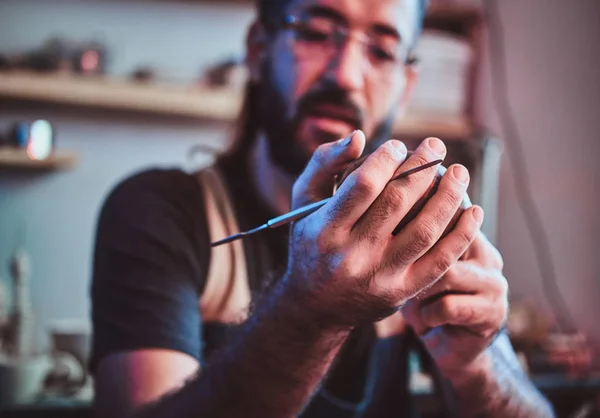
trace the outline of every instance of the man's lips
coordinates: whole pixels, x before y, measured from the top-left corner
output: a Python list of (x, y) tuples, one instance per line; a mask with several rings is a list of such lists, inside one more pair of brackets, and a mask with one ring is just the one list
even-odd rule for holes
[(311, 117), (329, 119), (333, 121), (343, 122), (351, 126), (352, 128), (359, 129), (361, 124), (355, 112), (350, 109), (333, 105), (319, 105), (309, 110), (306, 116)]

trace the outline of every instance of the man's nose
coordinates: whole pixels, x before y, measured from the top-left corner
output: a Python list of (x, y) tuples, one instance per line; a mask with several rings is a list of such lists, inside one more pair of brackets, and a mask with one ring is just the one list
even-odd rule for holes
[(351, 40), (346, 40), (330, 62), (327, 71), (326, 77), (330, 82), (334, 82), (340, 89), (350, 92), (364, 89), (365, 78), (365, 74), (367, 70), (365, 51), (363, 51), (364, 47), (360, 42), (354, 42)]

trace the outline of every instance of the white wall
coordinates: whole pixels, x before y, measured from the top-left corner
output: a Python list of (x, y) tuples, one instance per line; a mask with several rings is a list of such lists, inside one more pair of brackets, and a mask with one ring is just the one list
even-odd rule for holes
[[(600, 3), (596, 0), (578, 0), (566, 2), (561, 0), (498, 0), (505, 30), (510, 98), (521, 135), (535, 199), (548, 234), (561, 290), (578, 325), (600, 342), (600, 256), (598, 241), (600, 234), (600, 186), (600, 165), (597, 160), (600, 155), (600, 49), (597, 44), (600, 37)], [(505, 152), (501, 180), (498, 241), (506, 263), (505, 272), (510, 281), (512, 295), (529, 299), (542, 310), (549, 311), (542, 292), (542, 279), (534, 257), (533, 246), (516, 199), (513, 181), (523, 181), (513, 178)], [(490, 94), (490, 66), (487, 60), (481, 82), (481, 111), (483, 121), (496, 132), (501, 132)]]
[[(74, 171), (47, 175), (16, 176), (5, 173), (0, 174), (0, 280), (8, 281), (8, 259), (13, 248), (18, 225), (25, 221), (27, 230), (27, 248), (33, 261), (32, 298), (39, 320), (38, 343), (46, 347), (46, 329), (50, 320), (57, 318), (87, 318), (89, 309), (88, 291), (94, 230), (98, 209), (109, 188), (128, 173), (152, 165), (185, 165), (188, 148), (197, 143), (211, 143), (221, 147), (229, 138), (229, 132), (222, 127), (171, 123), (144, 117), (123, 117), (90, 112), (73, 116), (63, 111), (42, 106), (25, 107), (3, 102), (0, 107), (0, 130), (4, 130), (15, 120), (49, 118), (58, 130), (58, 147), (81, 152), (82, 162)], [(253, 15), (250, 6), (197, 5), (176, 2), (80, 0), (1, 0), (0, 5), (0, 51), (15, 51), (38, 47), (47, 37), (58, 34), (78, 39), (98, 37), (110, 47), (110, 73), (127, 76), (137, 65), (146, 64), (165, 67), (185, 80), (197, 76), (204, 67), (225, 57), (242, 54), (245, 29)]]

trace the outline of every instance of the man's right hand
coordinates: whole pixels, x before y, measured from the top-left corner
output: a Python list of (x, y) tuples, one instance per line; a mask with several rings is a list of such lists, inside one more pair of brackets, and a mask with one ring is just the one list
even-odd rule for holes
[[(415, 219), (394, 236), (392, 232), (409, 210), (425, 193), (433, 182), (437, 169), (431, 168), (402, 179), (390, 181), (398, 173), (444, 157), (447, 149), (439, 139), (429, 138), (422, 143), (406, 161), (406, 147), (400, 141), (390, 140), (382, 145), (366, 159), (364, 163), (347, 178), (330, 201), (319, 210), (293, 225), (290, 240), (290, 254), (286, 279), (289, 285), (294, 287), (303, 308), (307, 308), (320, 320), (333, 327), (350, 327), (363, 322), (374, 321), (388, 315), (409, 299), (437, 281), (466, 250), (475, 237), (481, 225), (473, 215), (476, 206), (465, 210), (458, 223), (449, 234), (440, 239), (462, 202), (469, 182), (469, 173), (461, 164), (450, 167), (442, 178), (438, 189)], [(294, 186), (292, 204), (295, 208), (330, 196), (335, 176), (362, 153), (365, 145), (364, 133), (354, 132), (351, 140), (322, 145), (315, 153), (311, 161)]]

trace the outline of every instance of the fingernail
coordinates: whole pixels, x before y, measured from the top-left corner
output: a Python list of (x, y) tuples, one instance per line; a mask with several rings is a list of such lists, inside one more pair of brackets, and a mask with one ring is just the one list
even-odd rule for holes
[(393, 139), (392, 144), (396, 150), (398, 158), (402, 159), (406, 157), (408, 151), (406, 145), (401, 141), (394, 140)]
[(347, 137), (341, 142), (341, 146), (344, 147), (349, 146), (351, 143), (355, 134), (357, 131), (355, 130)]
[(444, 144), (440, 139), (436, 138), (429, 138), (427, 143), (431, 150), (435, 153), (439, 155), (443, 155), (446, 151), (446, 148)]
[(462, 185), (466, 184), (469, 178), (469, 174), (466, 168), (461, 165), (454, 165), (453, 168), (452, 173), (456, 180), (458, 180)]
[(475, 206), (472, 213), (475, 220), (478, 224), (481, 224), (483, 221), (484, 217), (484, 213), (481, 207), (477, 206)]

